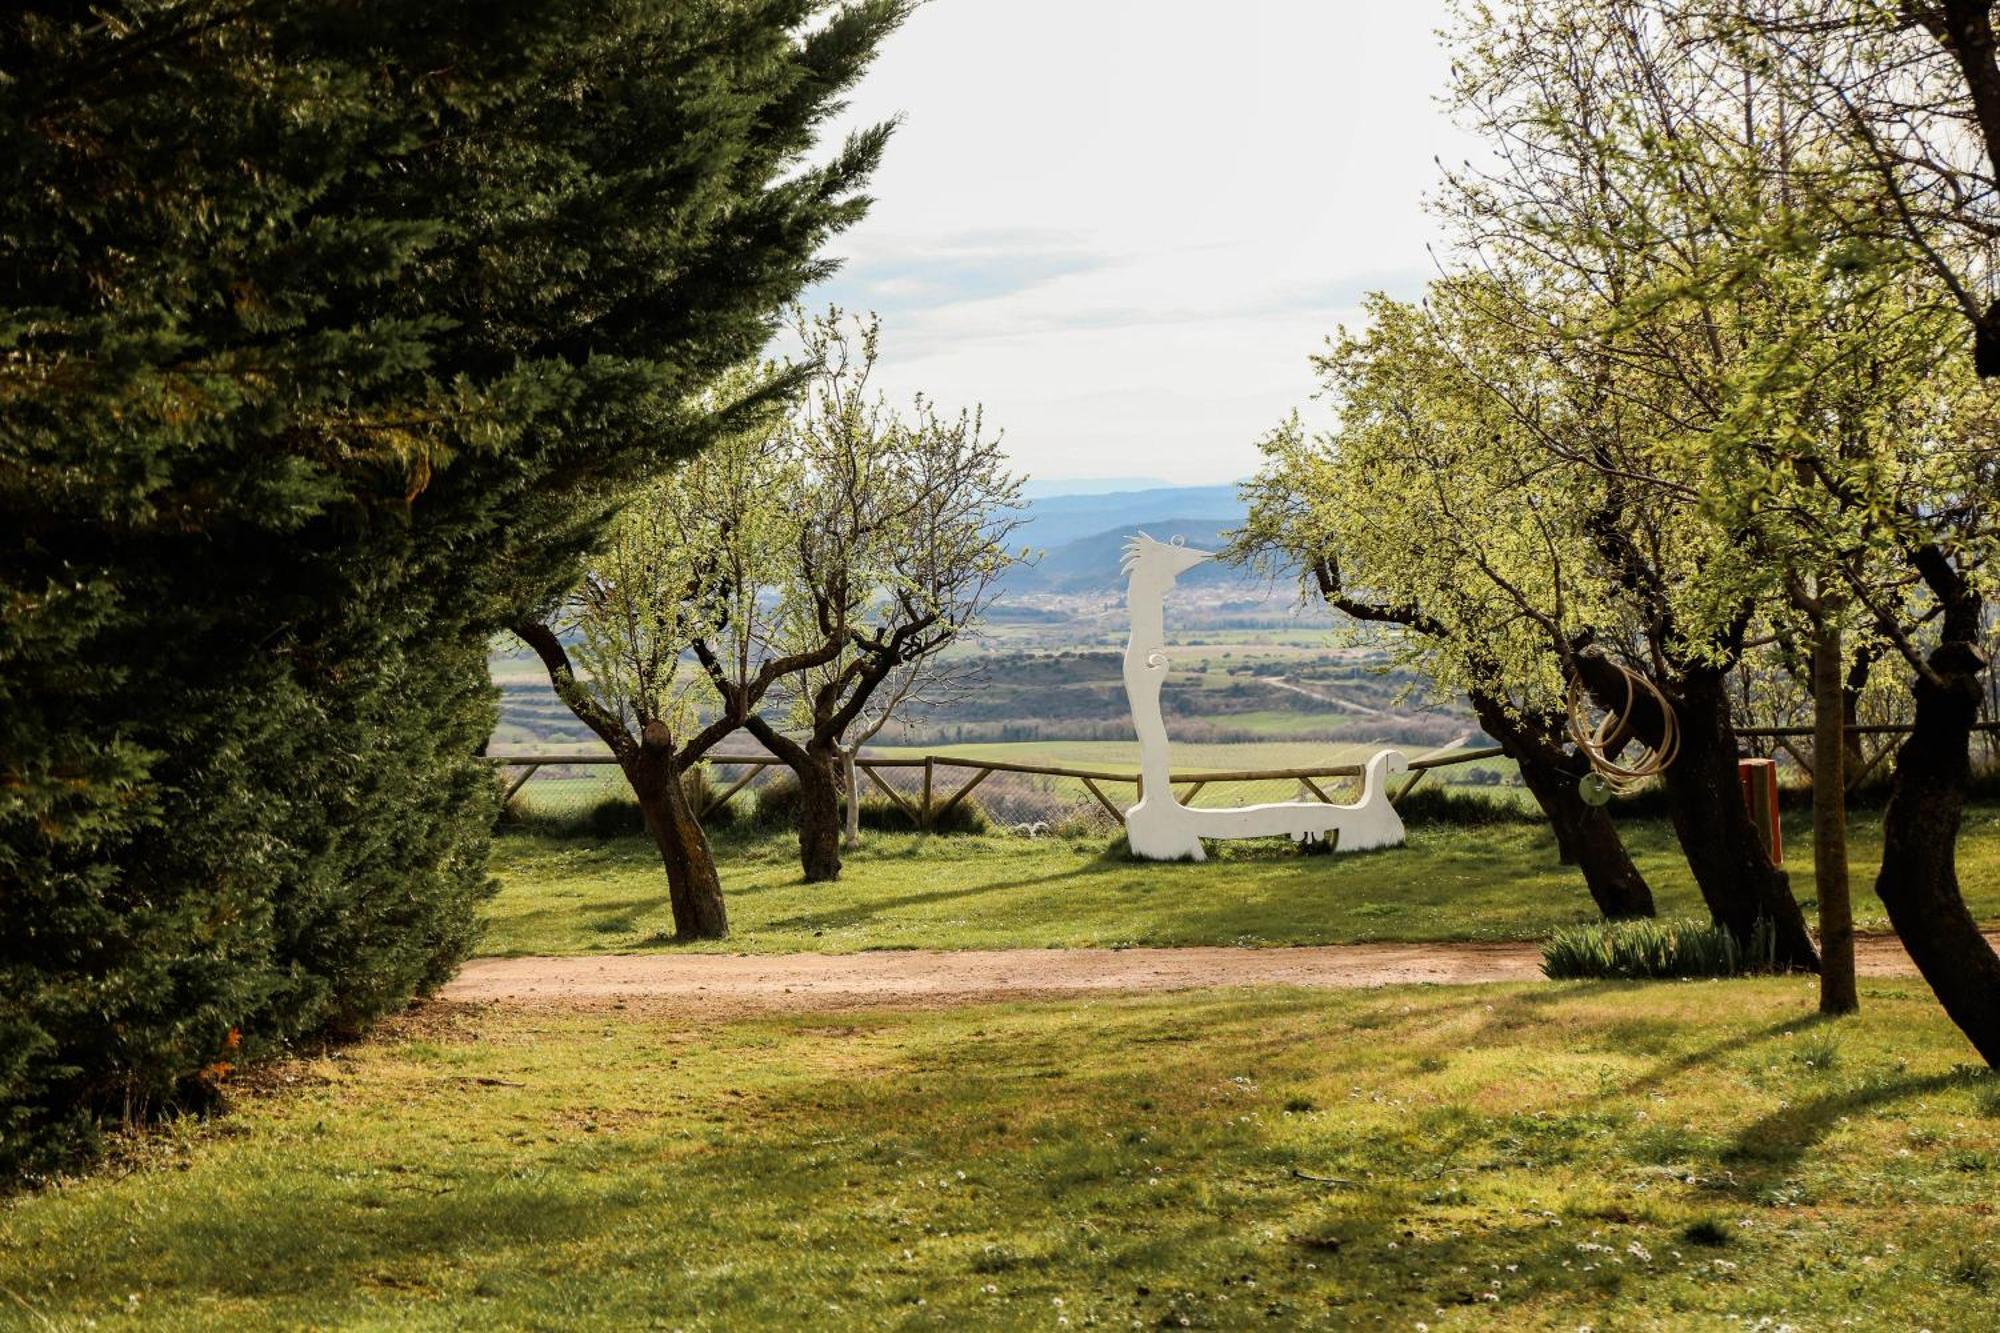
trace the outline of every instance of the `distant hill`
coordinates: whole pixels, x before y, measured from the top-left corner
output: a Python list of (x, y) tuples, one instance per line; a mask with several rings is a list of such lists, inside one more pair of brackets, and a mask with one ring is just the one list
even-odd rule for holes
[(1134, 477), (1028, 479), (1023, 483), (1022, 492), (1026, 498), (1036, 500), (1054, 496), (1079, 496), (1166, 488), (1171, 484), (1156, 477)]
[[(1008, 591), (1091, 592), (1123, 587), (1120, 566), (1124, 541), (1141, 526), (1162, 540), (1182, 535), (1189, 546), (1217, 552), (1228, 543), (1223, 531), (1241, 520), (1168, 518), (1143, 524), (1116, 527), (1049, 548), (1036, 566), (1011, 572), (1005, 586)], [(1180, 583), (1190, 585), (1240, 582), (1255, 578), (1246, 571), (1217, 562), (1207, 562), (1181, 576)]]
[[(1226, 532), (1243, 524), (1247, 511), (1234, 483), (1198, 486), (1163, 486), (1121, 491), (1053, 494), (1034, 498), (1028, 505), (1024, 523), (1013, 540), (1043, 553), (1038, 565), (1009, 573), (1003, 591), (1081, 593), (1113, 590), (1123, 585), (1119, 569), (1123, 541), (1140, 530), (1164, 541), (1178, 536), (1200, 549), (1219, 550), (1227, 544)], [(1244, 572), (1211, 563), (1190, 572), (1186, 581), (1197, 584), (1216, 584), (1246, 580)]]
[(1052, 550), (1071, 542), (1119, 528), (1129, 533), (1143, 529), (1162, 539), (1172, 533), (1153, 530), (1173, 522), (1197, 521), (1218, 528), (1238, 526), (1248, 513), (1234, 483), (1216, 485), (1168, 487), (1086, 494), (1059, 494), (1032, 499), (1026, 507), (1026, 520), (1016, 540)]

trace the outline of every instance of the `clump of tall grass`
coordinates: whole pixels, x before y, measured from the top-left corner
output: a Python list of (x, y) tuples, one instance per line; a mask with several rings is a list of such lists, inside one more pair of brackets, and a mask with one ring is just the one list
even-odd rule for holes
[(1734, 976), (1774, 970), (1775, 933), (1765, 921), (1757, 925), (1747, 946), (1740, 944), (1727, 929), (1696, 919), (1636, 920), (1557, 928), (1543, 945), (1543, 971), (1550, 979), (1644, 979)]

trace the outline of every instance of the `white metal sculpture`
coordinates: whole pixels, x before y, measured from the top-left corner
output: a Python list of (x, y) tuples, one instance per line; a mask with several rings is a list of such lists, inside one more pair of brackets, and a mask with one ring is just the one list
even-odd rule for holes
[(1124, 814), (1129, 846), (1136, 857), (1160, 860), (1204, 860), (1202, 838), (1228, 839), (1288, 835), (1296, 841), (1313, 841), (1337, 834), (1336, 851), (1346, 852), (1402, 844), (1404, 826), (1388, 799), (1387, 776), (1407, 770), (1407, 759), (1396, 750), (1380, 750), (1365, 764), (1362, 800), (1349, 806), (1302, 800), (1231, 808), (1191, 808), (1180, 803), (1171, 786), (1170, 746), (1159, 701), (1168, 663), (1165, 647), (1164, 601), (1179, 575), (1214, 555), (1186, 546), (1180, 537), (1164, 543), (1141, 532), (1126, 543), (1121, 569), (1126, 575), (1131, 634), (1123, 661), (1123, 679), (1140, 748), (1142, 785), (1140, 800)]

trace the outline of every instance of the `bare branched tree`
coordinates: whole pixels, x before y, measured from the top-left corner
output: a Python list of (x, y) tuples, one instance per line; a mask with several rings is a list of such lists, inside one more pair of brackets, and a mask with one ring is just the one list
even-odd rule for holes
[(906, 415), (870, 389), (880, 329), (874, 320), (850, 321), (836, 310), (816, 318), (798, 317), (797, 329), (816, 371), (806, 397), (788, 417), (780, 433), (797, 468), (791, 500), (797, 523), (796, 554), (781, 596), (786, 641), (832, 647), (834, 653), (793, 676), (784, 716), (752, 715), (747, 727), (793, 770), (801, 788), (801, 861), (808, 881), (834, 879), (840, 873), (840, 768), (848, 768), (850, 809), (856, 799), (851, 770), (857, 749), (898, 711), (948, 679), (949, 651), (979, 625), (1001, 575), (1022, 557), (1007, 542), (1019, 524), (1019, 480), (1009, 472), (997, 436), (988, 436), (977, 410), (945, 415), (920, 396)]

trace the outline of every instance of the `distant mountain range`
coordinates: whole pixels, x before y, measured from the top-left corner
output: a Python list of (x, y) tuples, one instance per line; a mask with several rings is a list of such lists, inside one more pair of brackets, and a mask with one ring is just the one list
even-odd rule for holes
[[(1163, 541), (1182, 536), (1190, 546), (1215, 551), (1227, 544), (1226, 531), (1241, 526), (1248, 513), (1234, 483), (1217, 485), (1162, 487), (1123, 491), (1053, 494), (1032, 499), (1027, 505), (1026, 520), (1011, 541), (1042, 552), (1036, 565), (1010, 572), (1003, 589), (1009, 592), (1087, 592), (1117, 588), (1123, 583), (1119, 570), (1123, 541), (1141, 530)], [(1250, 575), (1222, 564), (1205, 564), (1185, 576), (1190, 583), (1246, 581)]]
[(1021, 484), (1023, 497), (1036, 500), (1054, 496), (1077, 496), (1156, 489), (1169, 487), (1171, 483), (1156, 477), (1127, 477), (1028, 479)]

